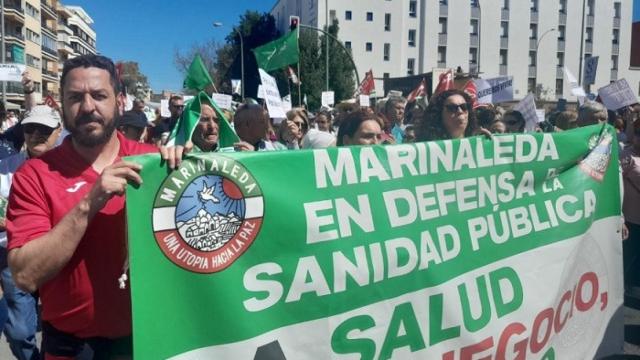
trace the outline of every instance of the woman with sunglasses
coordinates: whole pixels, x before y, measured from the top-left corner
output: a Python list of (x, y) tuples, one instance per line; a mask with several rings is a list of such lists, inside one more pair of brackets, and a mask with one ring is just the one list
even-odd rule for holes
[(301, 108), (295, 108), (287, 112), (287, 119), (280, 124), (278, 139), (281, 143), (286, 144), (287, 148), (292, 149), (300, 149), (302, 140), (309, 128), (309, 123), (308, 116), (305, 109)]
[(416, 141), (425, 141), (451, 139), (458, 139), (475, 135), (477, 130), (477, 124), (475, 114), (472, 110), (472, 101), (469, 95), (462, 91), (456, 89), (452, 89), (437, 94), (431, 99), (423, 117), (420, 119), (416, 119)]

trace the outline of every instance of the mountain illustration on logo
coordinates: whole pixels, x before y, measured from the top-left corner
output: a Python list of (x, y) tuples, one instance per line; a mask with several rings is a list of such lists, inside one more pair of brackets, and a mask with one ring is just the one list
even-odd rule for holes
[(609, 164), (611, 156), (613, 137), (609, 132), (605, 132), (591, 151), (579, 164), (580, 169), (595, 180), (601, 182), (603, 179)]

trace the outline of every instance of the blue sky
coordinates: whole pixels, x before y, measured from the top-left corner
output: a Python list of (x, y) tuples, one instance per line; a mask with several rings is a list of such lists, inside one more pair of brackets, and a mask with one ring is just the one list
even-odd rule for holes
[(640, 21), (640, 0), (634, 0), (633, 13), (633, 21)]
[[(214, 39), (223, 42), (225, 37), (231, 30), (231, 25), (238, 23), (240, 15), (248, 9), (264, 12), (269, 11), (275, 2), (271, 0), (193, 0), (178, 2), (174, 0), (137, 1), (125, 0), (67, 0), (64, 4), (82, 6), (94, 21), (94, 28), (97, 33), (97, 46), (100, 53), (115, 60), (138, 61), (143, 73), (147, 76), (154, 91), (165, 89), (177, 91), (181, 89), (182, 77), (173, 63), (174, 49), (187, 49), (192, 44)], [(221, 21), (225, 26), (217, 29), (211, 24), (215, 21)]]

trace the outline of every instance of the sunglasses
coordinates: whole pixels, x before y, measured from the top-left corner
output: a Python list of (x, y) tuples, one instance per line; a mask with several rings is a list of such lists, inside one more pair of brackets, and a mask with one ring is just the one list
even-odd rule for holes
[(173, 107), (177, 109), (183, 109), (184, 107), (184, 105), (170, 105)]
[(446, 104), (445, 107), (448, 111), (453, 113), (458, 111), (458, 109), (463, 112), (467, 112), (468, 111), (468, 107), (466, 103), (462, 103), (464, 104)]
[(30, 135), (36, 132), (36, 130), (37, 130), (39, 134), (48, 136), (56, 129), (44, 125), (36, 124), (26, 124), (24, 125), (23, 126), (23, 132)]

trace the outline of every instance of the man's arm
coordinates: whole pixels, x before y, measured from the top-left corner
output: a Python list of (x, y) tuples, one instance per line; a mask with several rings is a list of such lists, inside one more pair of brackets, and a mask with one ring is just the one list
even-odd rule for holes
[(25, 109), (29, 110), (36, 104), (35, 99), (35, 86), (32, 80), (28, 71), (25, 71), (22, 75), (22, 82), (24, 94), (25, 102)]
[(106, 168), (88, 194), (48, 232), (28, 242), (21, 247), (10, 250), (8, 260), (16, 285), (25, 291), (34, 292), (45, 282), (53, 277), (69, 262), (76, 250), (91, 220), (99, 210), (103, 208), (109, 199), (115, 195), (123, 195), (128, 181), (141, 184), (142, 180), (139, 175), (140, 165), (134, 163), (121, 161)]

